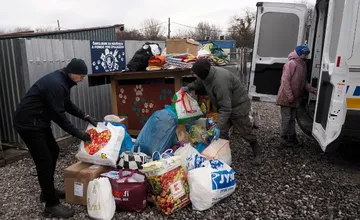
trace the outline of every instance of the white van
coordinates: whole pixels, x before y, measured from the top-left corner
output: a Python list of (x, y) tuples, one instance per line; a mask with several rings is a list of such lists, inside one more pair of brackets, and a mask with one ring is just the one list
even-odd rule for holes
[(343, 138), (347, 137), (360, 139), (360, 0), (317, 0), (314, 10), (313, 18), (308, 39), (306, 39), (306, 26), (308, 9), (304, 4), (261, 2), (257, 3), (257, 15), (252, 63), (249, 90), (249, 96), (254, 100), (275, 102), (281, 78), (283, 65), (288, 61), (287, 56), (298, 45), (302, 44), (308, 40), (308, 45), (311, 51), (308, 62), (308, 80), (318, 91), (317, 97), (311, 94), (306, 95), (297, 116), (297, 122), (305, 133), (313, 136), (318, 142), (324, 152), (332, 151), (336, 149)]

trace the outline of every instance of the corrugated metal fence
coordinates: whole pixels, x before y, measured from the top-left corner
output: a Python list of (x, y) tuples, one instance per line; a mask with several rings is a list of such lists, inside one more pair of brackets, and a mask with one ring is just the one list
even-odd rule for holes
[(7, 40), (0, 40), (0, 78), (1, 76), (0, 85), (0, 107), (1, 105), (0, 113), (1, 125), (0, 129), (2, 142), (8, 142), (11, 140), (18, 140), (17, 136), (12, 129), (12, 125), (11, 121), (15, 107), (20, 100), (25, 91), (24, 86), (22, 74), (24, 70), (23, 69), (23, 56), (19, 39), (11, 39)]
[[(1, 78), (0, 83), (0, 101), (1, 107), (0, 112), (1, 120), (0, 124), (1, 140), (5, 143), (20, 143), (21, 139), (17, 134), (12, 127), (12, 118), (17, 105), (33, 83), (46, 74), (53, 71), (64, 67), (74, 57), (78, 57), (84, 59), (91, 73), (91, 66), (90, 43), (88, 40), (67, 40), (45, 39), (10, 39), (8, 40), (0, 40), (0, 74)], [(106, 115), (111, 113), (111, 92), (110, 85), (105, 85), (93, 87), (88, 87), (87, 77), (82, 83), (72, 89), (72, 99), (75, 104), (88, 113), (97, 118), (101, 119)], [(134, 54), (142, 45), (146, 41), (125, 41), (126, 57), (128, 63)], [(84, 122), (69, 115), (70, 120), (74, 123), (75, 126), (81, 129), (85, 128)], [(55, 124), (53, 127), (54, 136), (58, 138), (67, 134)], [(165, 42), (159, 40), (159, 44), (163, 49), (165, 46)]]

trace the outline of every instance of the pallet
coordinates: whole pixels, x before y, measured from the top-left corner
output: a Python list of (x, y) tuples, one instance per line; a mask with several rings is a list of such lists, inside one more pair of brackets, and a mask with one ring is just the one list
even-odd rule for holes
[(24, 158), (29, 156), (29, 152), (27, 150), (10, 147), (1, 147), (0, 150), (1, 151), (0, 154), (0, 167), (7, 165), (20, 160)]

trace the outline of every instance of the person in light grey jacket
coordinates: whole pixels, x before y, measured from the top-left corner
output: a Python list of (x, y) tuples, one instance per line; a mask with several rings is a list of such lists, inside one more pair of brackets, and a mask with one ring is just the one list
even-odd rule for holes
[(192, 70), (198, 79), (184, 87), (185, 91), (205, 89), (211, 101), (218, 109), (219, 114), (216, 127), (220, 130), (220, 138), (225, 139), (230, 139), (229, 135), (229, 131), (232, 126), (234, 126), (244, 140), (249, 143), (252, 148), (254, 155), (254, 165), (261, 165), (261, 150), (256, 137), (252, 130), (249, 114), (251, 107), (251, 103), (246, 90), (239, 80), (233, 73), (223, 68), (212, 66), (207, 59), (200, 59), (193, 65)]

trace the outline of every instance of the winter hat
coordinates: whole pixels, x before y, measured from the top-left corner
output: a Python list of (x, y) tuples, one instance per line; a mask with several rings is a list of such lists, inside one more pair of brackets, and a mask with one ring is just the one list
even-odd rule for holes
[(83, 59), (73, 58), (70, 62), (65, 68), (65, 72), (68, 73), (83, 75), (87, 75), (88, 71), (87, 67)]
[(200, 79), (205, 80), (209, 73), (211, 65), (209, 61), (206, 59), (201, 59), (197, 61), (196, 61), (192, 67), (192, 69), (191, 69)]
[(304, 54), (309, 54), (310, 52), (309, 48), (307, 47), (309, 46), (304, 45), (300, 45), (296, 47), (296, 52), (298, 55), (299, 56), (303, 55)]

